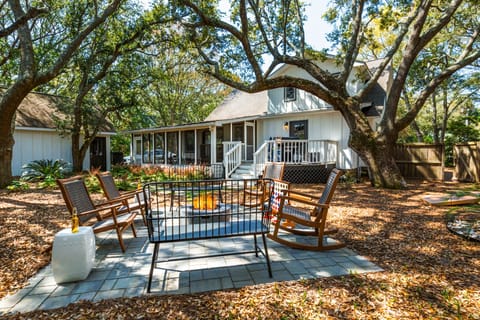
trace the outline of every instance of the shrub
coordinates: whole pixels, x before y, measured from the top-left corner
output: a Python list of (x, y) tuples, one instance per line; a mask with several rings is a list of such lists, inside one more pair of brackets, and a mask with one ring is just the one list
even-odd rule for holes
[(84, 179), (86, 186), (90, 193), (97, 193), (101, 191), (101, 187), (99, 182), (95, 175), (99, 172), (100, 172), (100, 168), (92, 168), (89, 172), (85, 177)]
[(63, 160), (54, 160), (44, 159), (42, 160), (35, 160), (23, 166), (22, 169), (24, 170), (21, 176), (21, 180), (25, 181), (36, 182), (41, 182), (40, 187), (48, 187), (55, 186), (55, 180), (59, 178), (63, 178), (73, 170), (71, 164)]
[(13, 180), (6, 188), (7, 190), (12, 191), (18, 191), (27, 190), (29, 189), (29, 185), (25, 181), (17, 180)]

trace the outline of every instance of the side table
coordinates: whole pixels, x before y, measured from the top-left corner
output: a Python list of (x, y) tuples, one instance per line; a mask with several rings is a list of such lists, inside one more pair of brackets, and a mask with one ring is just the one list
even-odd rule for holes
[(87, 278), (94, 264), (96, 247), (95, 244), (95, 237), (91, 227), (79, 227), (79, 231), (76, 233), (72, 233), (70, 228), (61, 230), (55, 235), (52, 252), (52, 266), (54, 278), (57, 283), (69, 282), (74, 281), (83, 280)]

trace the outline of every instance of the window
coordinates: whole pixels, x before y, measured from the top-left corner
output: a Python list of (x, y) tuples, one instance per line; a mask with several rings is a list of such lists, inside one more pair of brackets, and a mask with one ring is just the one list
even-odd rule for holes
[(154, 163), (164, 163), (164, 133), (155, 133), (154, 136), (154, 140), (155, 150), (153, 154)]
[(195, 150), (195, 132), (193, 131), (185, 131), (184, 135), (185, 143), (185, 152), (194, 152)]
[(284, 90), (284, 101), (292, 101), (296, 100), (296, 89), (293, 87), (285, 87)]
[(145, 163), (152, 163), (152, 156), (150, 153), (151, 149), (152, 143), (152, 135), (150, 134), (144, 134), (142, 135), (143, 149), (142, 147), (143, 153), (143, 157), (142, 162)]
[(299, 139), (308, 139), (308, 120), (302, 120), (300, 121), (290, 121), (289, 124), (289, 136), (291, 137), (295, 137)]
[(243, 143), (243, 125), (234, 125), (233, 128), (233, 140), (231, 141), (242, 141)]

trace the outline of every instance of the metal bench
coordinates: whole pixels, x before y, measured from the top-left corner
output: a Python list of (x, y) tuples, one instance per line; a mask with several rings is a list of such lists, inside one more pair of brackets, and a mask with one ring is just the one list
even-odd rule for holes
[[(272, 277), (272, 273), (268, 253), (266, 238), (270, 228), (270, 215), (271, 205), (269, 196), (264, 206), (248, 206), (240, 201), (243, 197), (244, 185), (263, 185), (273, 191), (273, 182), (269, 179), (251, 179), (249, 180), (212, 180), (155, 182), (146, 184), (143, 190), (146, 197), (150, 197), (151, 201), (146, 209), (149, 240), (154, 246), (147, 290), (150, 294), (153, 273), (157, 263), (172, 261), (239, 254), (255, 253), (256, 257), (260, 253), (265, 257), (269, 276)], [(244, 236), (253, 235), (254, 244), (250, 250), (227, 252), (223, 251), (219, 248), (218, 253), (206, 255), (186, 256), (177, 256), (159, 260), (159, 250), (162, 243)], [(262, 235), (263, 250), (257, 241), (257, 235)]]

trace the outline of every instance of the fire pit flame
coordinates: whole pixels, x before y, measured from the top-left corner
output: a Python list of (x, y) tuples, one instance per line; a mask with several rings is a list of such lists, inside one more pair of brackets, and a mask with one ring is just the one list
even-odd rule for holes
[(193, 198), (193, 208), (195, 209), (206, 210), (210, 210), (218, 208), (217, 203), (217, 199), (214, 195), (210, 194), (203, 194)]

